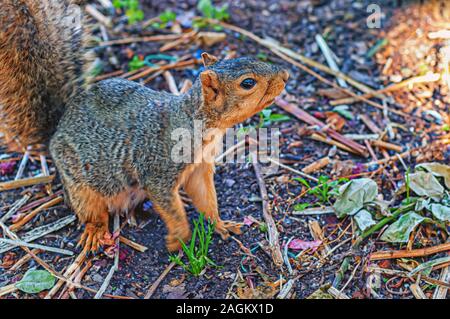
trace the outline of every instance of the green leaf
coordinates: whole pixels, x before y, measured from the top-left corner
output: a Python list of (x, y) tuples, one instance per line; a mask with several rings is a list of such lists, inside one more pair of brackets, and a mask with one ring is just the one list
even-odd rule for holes
[(202, 18), (198, 18), (193, 21), (193, 27), (197, 29), (199, 29), (204, 28), (208, 26), (208, 23)]
[(205, 17), (209, 18), (213, 18), (214, 10), (214, 8), (211, 2), (211, 0), (200, 0), (198, 3), (197, 8)]
[(113, 0), (113, 4), (114, 8), (119, 9), (123, 8), (124, 6), (124, 4), (122, 0)]
[(258, 59), (265, 62), (268, 61), (268, 55), (263, 52), (259, 52), (256, 56)]
[(214, 25), (213, 27), (214, 31), (215, 31), (219, 32), (223, 30), (223, 27), (219, 25)]
[(270, 121), (273, 122), (282, 122), (291, 120), (291, 119), (288, 115), (280, 114), (271, 114), (269, 118)]
[(442, 221), (450, 221), (450, 207), (439, 204), (431, 204), (430, 206), (430, 210), (434, 216), (438, 219)]
[(332, 110), (337, 113), (343, 117), (349, 120), (353, 120), (355, 118), (352, 112), (348, 110), (348, 106), (344, 105), (340, 105), (342, 106), (337, 106)]
[(404, 243), (408, 242), (411, 233), (415, 227), (424, 221), (429, 219), (422, 216), (414, 212), (410, 212), (401, 216), (398, 220), (389, 226), (385, 231), (381, 237), (381, 239), (387, 242), (398, 243)]
[(346, 215), (354, 215), (359, 211), (366, 205), (374, 201), (378, 195), (378, 191), (377, 184), (373, 180), (366, 178), (361, 178), (350, 181), (339, 188), (339, 194), (337, 200), (333, 206), (335, 210), (338, 217), (340, 218)]
[(409, 275), (410, 277), (416, 274), (416, 273), (424, 271), (432, 267), (449, 262), (450, 260), (450, 256), (445, 256), (447, 257), (436, 258), (438, 259), (431, 260), (420, 265), (415, 268), (408, 273), (408, 277)]
[(166, 23), (177, 20), (176, 19), (176, 13), (172, 11), (167, 9), (163, 13), (159, 15), (159, 20), (160, 18), (161, 22)]
[(435, 176), (431, 173), (420, 171), (409, 175), (410, 183), (410, 189), (414, 191), (417, 195), (429, 197), (437, 201), (441, 199), (444, 193), (444, 189)]
[(308, 188), (311, 188), (310, 184), (305, 180), (307, 179), (297, 177), (292, 179), (299, 182)]
[(221, 21), (229, 19), (228, 6), (228, 4), (224, 4), (223, 6), (219, 8), (215, 8), (214, 13), (214, 18)]
[(296, 204), (294, 207), (294, 210), (297, 211), (302, 211), (309, 207), (311, 205), (308, 203), (298, 203), (300, 204)]
[(271, 116), (272, 112), (273, 111), (269, 108), (267, 108), (261, 111), (261, 115), (266, 119), (267, 119)]
[(46, 290), (51, 289), (55, 284), (56, 279), (51, 273), (46, 270), (41, 270), (29, 269), (20, 281), (15, 284), (16, 288), (26, 293), (30, 293), (31, 294), (40, 292)]
[(261, 223), (259, 226), (259, 230), (264, 233), (266, 233), (268, 231), (268, 227), (266, 223)]
[(132, 71), (137, 70), (145, 66), (145, 61), (139, 60), (141, 59), (137, 56), (134, 56), (132, 60), (129, 63), (129, 70)]
[(329, 177), (325, 175), (320, 175), (322, 176), (319, 176), (318, 180), (319, 184), (323, 184), (327, 183), (330, 178)]
[(214, 6), (213, 5), (211, 0), (199, 0), (197, 7), (198, 10), (202, 13), (204, 17), (208, 18), (212, 18), (221, 21), (229, 19), (228, 5), (226, 4), (219, 8)]
[(374, 221), (372, 216), (368, 210), (362, 209), (356, 214), (355, 214), (354, 218), (360, 230), (363, 231), (376, 224), (376, 222)]

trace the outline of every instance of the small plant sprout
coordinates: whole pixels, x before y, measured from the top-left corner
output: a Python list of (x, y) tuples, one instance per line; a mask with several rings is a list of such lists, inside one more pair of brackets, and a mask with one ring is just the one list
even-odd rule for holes
[(311, 205), (308, 203), (299, 203), (294, 206), (294, 210), (299, 212), (303, 211), (309, 207)]
[[(349, 181), (349, 180), (345, 178), (341, 178), (337, 180), (330, 181), (330, 177), (322, 175), (318, 179), (318, 186), (313, 187), (303, 178), (294, 178), (293, 180), (297, 181), (303, 185), (308, 189), (308, 194), (315, 196), (320, 204), (330, 204), (330, 199), (334, 196), (338, 195), (339, 191), (339, 186)], [(298, 204), (294, 208), (297, 212), (305, 209), (310, 206), (305, 206), (302, 204)]]
[[(199, 28), (203, 28), (209, 26), (207, 19), (213, 19), (221, 21), (227, 20), (230, 17), (227, 3), (220, 7), (215, 6), (212, 4), (212, 0), (199, 0), (197, 5), (197, 9), (202, 13), (203, 17), (194, 21), (194, 27)], [(216, 31), (222, 30), (222, 27), (218, 25), (213, 26)]]
[(259, 226), (259, 228), (260, 232), (264, 233), (268, 232), (268, 227), (266, 223), (261, 223)]
[(176, 13), (170, 10), (166, 9), (164, 12), (159, 15), (159, 22), (154, 22), (152, 25), (152, 27), (159, 29), (163, 29), (167, 27), (167, 25), (171, 22), (176, 21), (177, 16)]
[(410, 193), (410, 171), (409, 166), (406, 171), (405, 179), (406, 197), (406, 204), (409, 204), (411, 202)]
[(128, 63), (129, 71), (134, 71), (139, 69), (145, 66), (145, 61), (140, 59), (139, 56), (135, 55), (132, 60)]
[(208, 265), (218, 267), (208, 256), (208, 250), (211, 243), (215, 225), (208, 221), (205, 227), (205, 219), (203, 214), (200, 214), (198, 220), (193, 220), (194, 228), (191, 240), (188, 247), (184, 242), (180, 240), (182, 249), (188, 260), (187, 264), (183, 262), (180, 256), (171, 255), (169, 260), (182, 267), (186, 271), (195, 276), (199, 276)]
[(140, 21), (144, 20), (144, 12), (140, 9), (140, 5), (139, 0), (114, 0), (113, 2), (113, 6), (117, 9), (121, 9), (125, 10), (125, 13), (128, 19), (128, 22), (130, 25)]
[(260, 119), (260, 121), (259, 128), (267, 126), (273, 123), (283, 122), (288, 121), (291, 119), (288, 115), (278, 114), (273, 113), (272, 109), (266, 108), (268, 109), (265, 109), (259, 113)]

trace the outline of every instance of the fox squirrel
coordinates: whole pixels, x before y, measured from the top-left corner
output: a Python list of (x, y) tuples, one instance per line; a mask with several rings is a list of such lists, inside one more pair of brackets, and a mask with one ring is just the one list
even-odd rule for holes
[[(109, 213), (130, 211), (148, 197), (165, 223), (168, 231), (167, 247), (170, 252), (180, 249), (180, 240), (187, 241), (191, 234), (187, 217), (178, 190), (183, 187), (197, 209), (214, 222), (216, 231), (224, 238), (229, 237), (229, 231), (240, 234), (240, 224), (223, 220), (219, 217), (214, 179), (214, 166), (213, 162), (175, 163), (171, 158), (171, 150), (175, 143), (171, 138), (171, 131), (183, 127), (192, 132), (195, 120), (203, 121), (205, 128), (216, 128), (222, 132), (269, 106), (284, 89), (289, 73), (277, 66), (246, 58), (219, 61), (207, 52), (202, 55), (205, 68), (188, 93), (179, 96), (152, 90), (137, 83), (118, 78), (103, 81), (87, 87), (83, 79), (89, 59), (85, 57), (87, 38), (83, 25), (70, 24), (73, 11), (68, 9), (76, 2), (68, 0), (3, 0), (0, 15), (0, 115), (3, 121), (3, 130), (8, 137), (26, 145), (37, 143), (47, 144), (62, 181), (67, 201), (86, 227), (80, 241), (86, 252), (96, 252), (111, 236), (108, 231)], [(199, 150), (194, 150), (195, 156), (211, 141), (205, 139)], [(81, 10), (77, 19), (82, 22)]]

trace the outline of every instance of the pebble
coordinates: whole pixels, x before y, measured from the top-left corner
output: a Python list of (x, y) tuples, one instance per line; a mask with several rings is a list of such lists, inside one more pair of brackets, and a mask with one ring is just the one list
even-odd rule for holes
[(102, 283), (104, 281), (103, 277), (99, 274), (93, 274), (91, 277), (91, 279), (95, 282)]
[(236, 183), (235, 180), (231, 179), (225, 179), (225, 181), (224, 181), (227, 187), (231, 187)]

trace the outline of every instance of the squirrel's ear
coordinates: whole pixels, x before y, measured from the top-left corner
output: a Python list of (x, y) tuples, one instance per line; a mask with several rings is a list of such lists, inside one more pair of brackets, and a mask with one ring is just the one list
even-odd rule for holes
[(203, 63), (205, 67), (208, 67), (213, 65), (218, 62), (218, 58), (205, 52), (201, 54), (203, 62)]
[(215, 101), (220, 93), (219, 86), (220, 84), (219, 79), (217, 73), (211, 70), (206, 70), (200, 74), (200, 78), (202, 85), (204, 97), (206, 102), (211, 102)]

